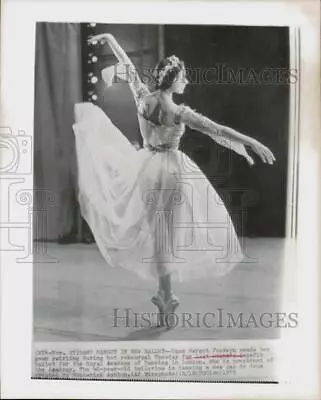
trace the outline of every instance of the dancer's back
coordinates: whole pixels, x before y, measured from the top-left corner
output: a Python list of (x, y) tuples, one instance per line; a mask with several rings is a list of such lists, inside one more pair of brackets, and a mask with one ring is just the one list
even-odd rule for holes
[(147, 119), (152, 122), (156, 125), (162, 125), (170, 127), (175, 124), (179, 124), (178, 112), (179, 108), (176, 104), (166, 98), (167, 97), (162, 96), (160, 91), (155, 91), (149, 95), (145, 96), (140, 105), (139, 110), (144, 116)]
[(166, 145), (172, 148), (178, 148), (180, 138), (184, 132), (185, 128), (184, 124), (181, 123), (179, 116), (179, 108), (174, 104), (169, 102), (161, 96), (159, 92), (154, 92), (144, 97), (138, 107), (138, 117), (141, 133), (143, 137), (145, 146), (151, 145), (152, 146)]

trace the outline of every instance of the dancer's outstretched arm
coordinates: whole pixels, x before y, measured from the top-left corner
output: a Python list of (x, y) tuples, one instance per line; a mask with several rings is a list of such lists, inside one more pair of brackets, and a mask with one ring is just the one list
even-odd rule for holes
[(245, 146), (249, 146), (255, 153), (259, 155), (263, 162), (271, 164), (276, 160), (272, 152), (265, 146), (254, 138), (245, 135), (227, 126), (221, 125), (198, 113), (191, 109), (190, 107), (184, 105), (182, 106), (178, 106), (178, 113), (182, 122), (191, 128), (199, 131), (211, 137), (215, 141), (221, 145), (235, 151), (235, 152), (244, 157), (245, 157), (250, 165), (254, 165), (254, 160), (247, 152)]
[[(114, 54), (118, 60), (122, 65), (123, 69), (121, 72), (123, 78), (128, 82), (133, 93), (136, 105), (141, 98), (149, 93), (147, 86), (142, 82), (136, 69), (134, 65), (131, 60), (123, 49), (119, 44), (112, 34), (106, 33), (102, 34), (96, 35), (87, 40), (91, 44), (96, 41), (102, 44), (107, 42)], [(117, 66), (114, 67), (117, 68)]]

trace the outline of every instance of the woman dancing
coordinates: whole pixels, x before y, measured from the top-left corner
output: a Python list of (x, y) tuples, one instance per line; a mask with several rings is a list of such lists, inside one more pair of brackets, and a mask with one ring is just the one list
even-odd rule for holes
[[(255, 162), (244, 146), (251, 148), (265, 163), (273, 164), (275, 157), (268, 148), (253, 138), (244, 135), (226, 126), (221, 125), (194, 111), (187, 105), (176, 105), (173, 100), (173, 93), (182, 94), (188, 82), (183, 61), (174, 56), (162, 59), (155, 68), (156, 90), (151, 92), (141, 80), (133, 64), (125, 52), (111, 34), (105, 33), (90, 38), (89, 43), (108, 43), (119, 62), (118, 67), (125, 66), (127, 80), (133, 94), (137, 108), (137, 115), (144, 146), (141, 150), (131, 144), (99, 107), (91, 103), (80, 103), (75, 105), (76, 122), (73, 126), (75, 134), (79, 175), (79, 200), (82, 213), (91, 228), (100, 251), (110, 266), (127, 268), (145, 279), (152, 278), (158, 280), (158, 289), (151, 299), (152, 303), (158, 307), (161, 325), (173, 326), (170, 318), (179, 304), (179, 300), (172, 291), (172, 279), (183, 280), (225, 275), (245, 258), (229, 215), (218, 194), (197, 165), (186, 155), (177, 148), (186, 126), (207, 135), (220, 144), (245, 157), (251, 166)], [(108, 80), (109, 67), (103, 71), (103, 76)]]

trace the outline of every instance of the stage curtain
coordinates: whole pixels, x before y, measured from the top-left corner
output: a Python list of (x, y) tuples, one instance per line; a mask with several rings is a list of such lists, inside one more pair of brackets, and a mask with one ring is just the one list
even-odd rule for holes
[(73, 107), (76, 102), (82, 101), (82, 72), (80, 24), (64, 23), (38, 23), (36, 29), (35, 80), (34, 138), (34, 184), (35, 192), (34, 205), (35, 209), (48, 211), (40, 224), (38, 220), (34, 225), (34, 239), (56, 240), (60, 234), (68, 233), (76, 219), (79, 219), (79, 213), (75, 207), (76, 181), (76, 161), (74, 137), (72, 126), (74, 120)]

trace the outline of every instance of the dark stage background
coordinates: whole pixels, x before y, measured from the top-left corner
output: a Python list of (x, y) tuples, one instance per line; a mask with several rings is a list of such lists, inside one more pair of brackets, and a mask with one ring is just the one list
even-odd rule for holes
[[(289, 88), (288, 84), (275, 84), (265, 85), (258, 81), (258, 84), (193, 84), (187, 89), (185, 99), (189, 105), (201, 111), (214, 120), (255, 138), (270, 148), (275, 155), (277, 161), (272, 167), (263, 163), (255, 155), (256, 165), (251, 168), (244, 159), (234, 153), (223, 151), (205, 136), (187, 133), (181, 147), (194, 158), (208, 176), (215, 176), (211, 179), (218, 191), (226, 190), (230, 193), (231, 205), (245, 207), (247, 211), (247, 220), (244, 234), (248, 236), (285, 236), (287, 175)], [(179, 26), (166, 26), (165, 31), (166, 50), (168, 54), (174, 53), (179, 57), (185, 60), (186, 64), (200, 68), (208, 68), (218, 63), (223, 64), (235, 71), (242, 68), (246, 71), (252, 69), (257, 73), (267, 68), (282, 68), (289, 69), (289, 43), (288, 28), (278, 27)], [(201, 142), (199, 150), (192, 150)], [(219, 154), (219, 163), (216, 162), (215, 155)]]
[[(265, 84), (261, 82), (249, 84), (232, 84), (200, 81), (189, 84), (183, 96), (176, 96), (176, 102), (183, 102), (212, 119), (254, 137), (270, 148), (276, 156), (276, 163), (272, 166), (263, 164), (258, 157), (254, 156), (256, 163), (254, 167), (250, 167), (245, 159), (215, 144), (211, 139), (200, 133), (187, 129), (181, 141), (181, 150), (185, 152), (200, 166), (227, 204), (239, 234), (246, 236), (261, 237), (283, 237), (285, 234), (288, 140), (289, 84)], [(112, 33), (128, 53), (139, 71), (144, 71), (153, 68), (161, 55), (168, 56), (174, 54), (183, 59), (187, 67), (205, 69), (210, 68), (220, 63), (235, 71), (242, 68), (246, 71), (253, 70), (258, 73), (265, 68), (289, 68), (289, 41), (288, 28), (284, 27), (199, 26), (167, 25), (161, 27), (150, 25), (133, 25), (81, 24), (78, 41), (82, 51), (82, 80), (79, 84), (85, 101), (92, 100), (108, 113), (113, 121), (131, 141), (141, 142), (133, 98), (126, 83), (118, 83), (107, 89), (101, 78), (100, 71), (109, 65), (116, 64), (116, 60), (107, 45), (90, 47), (86, 46), (86, 38), (90, 35), (105, 32)], [(46, 158), (44, 153), (51, 150), (42, 146), (35, 154), (37, 168), (42, 169)], [(40, 111), (38, 105), (42, 102), (36, 66), (36, 93), (35, 114)], [(42, 178), (34, 181), (36, 187), (50, 187), (50, 181)], [(48, 238), (54, 239), (60, 233), (57, 226), (51, 229), (49, 224)], [(36, 135), (46, 135), (47, 127), (38, 125)], [(240, 209), (246, 210), (246, 215), (241, 230)], [(98, 82), (93, 85), (88, 79), (89, 75), (98, 77)], [(69, 137), (73, 135), (71, 128), (63, 133)], [(65, 208), (65, 200), (61, 200), (58, 208)], [(92, 56), (97, 56), (96, 62), (88, 62)], [(98, 96), (96, 100), (91, 99), (93, 94)], [(35, 178), (44, 176), (38, 172)], [(54, 79), (49, 75), (46, 79)]]

